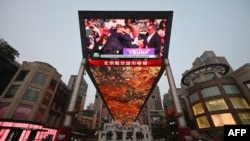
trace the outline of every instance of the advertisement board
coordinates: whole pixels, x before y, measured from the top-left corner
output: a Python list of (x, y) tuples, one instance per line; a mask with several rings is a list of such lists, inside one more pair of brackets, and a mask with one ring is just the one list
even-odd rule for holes
[(107, 107), (115, 122), (128, 123), (135, 121), (142, 108), (159, 80), (164, 70), (164, 66), (163, 59), (168, 57), (169, 44), (173, 11), (79, 11), (79, 20), (81, 35), (83, 57), (87, 59), (87, 65), (86, 70)]

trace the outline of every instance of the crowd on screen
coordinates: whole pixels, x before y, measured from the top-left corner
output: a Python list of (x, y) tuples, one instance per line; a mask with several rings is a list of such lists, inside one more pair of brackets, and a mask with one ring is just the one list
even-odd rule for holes
[(87, 43), (86, 45), (90, 54), (93, 52), (99, 52), (103, 54), (123, 54), (123, 48), (155, 48), (155, 54), (161, 54), (164, 46), (165, 38), (165, 32), (167, 24), (167, 19), (142, 19), (138, 20), (134, 19), (87, 19), (85, 21), (86, 39)]

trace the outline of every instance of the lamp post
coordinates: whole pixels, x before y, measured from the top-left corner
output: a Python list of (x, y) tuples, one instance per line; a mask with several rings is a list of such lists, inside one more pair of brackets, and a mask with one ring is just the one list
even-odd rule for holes
[(179, 127), (178, 128), (178, 132), (180, 139), (180, 141), (192, 141), (191, 136), (191, 134), (190, 130), (187, 126), (184, 116), (181, 106), (180, 102), (176, 89), (176, 87), (173, 76), (169, 61), (170, 60), (166, 59), (164, 61), (166, 68), (166, 72), (170, 88), (171, 93), (173, 98), (174, 104), (176, 111), (176, 116), (178, 123)]
[[(69, 112), (74, 111), (76, 103), (77, 98), (79, 91), (82, 80), (82, 79), (85, 69), (86, 60), (87, 59), (83, 58), (80, 66), (78, 74), (76, 80), (72, 95), (70, 101), (70, 103), (68, 109)], [(72, 115), (66, 115), (64, 122), (64, 126), (71, 126), (72, 119)]]
[[(65, 141), (70, 140), (71, 137), (72, 127), (71, 128), (72, 120), (73, 116), (75, 116), (75, 111), (74, 111), (76, 104), (76, 102), (79, 91), (83, 76), (85, 70), (86, 60), (84, 57), (81, 62), (81, 63), (78, 74), (76, 80), (75, 84), (71, 97), (70, 102), (68, 107), (66, 116), (62, 128), (61, 126), (57, 132), (55, 139), (57, 141), (61, 140)], [(64, 138), (59, 138), (62, 137)]]

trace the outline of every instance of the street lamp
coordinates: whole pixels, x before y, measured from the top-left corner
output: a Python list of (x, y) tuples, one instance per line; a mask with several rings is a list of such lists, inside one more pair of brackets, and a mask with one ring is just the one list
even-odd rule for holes
[[(178, 121), (178, 129), (180, 140), (181, 141), (185, 141), (188, 139), (185, 138), (191, 138), (191, 134), (190, 130), (187, 126), (186, 120), (185, 120), (182, 108), (181, 107), (180, 101), (176, 90), (176, 87), (173, 76), (169, 61), (168, 59), (165, 59), (166, 71), (167, 76), (171, 92), (173, 98), (174, 104), (176, 111), (176, 117)], [(188, 141), (192, 141), (192, 139), (191, 139)]]

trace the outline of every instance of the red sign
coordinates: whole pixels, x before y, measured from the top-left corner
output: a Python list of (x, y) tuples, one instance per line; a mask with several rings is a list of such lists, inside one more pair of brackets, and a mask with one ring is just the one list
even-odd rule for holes
[(161, 66), (162, 62), (162, 59), (152, 60), (109, 60), (111, 59), (107, 60), (97, 60), (89, 59), (89, 65), (92, 66)]

